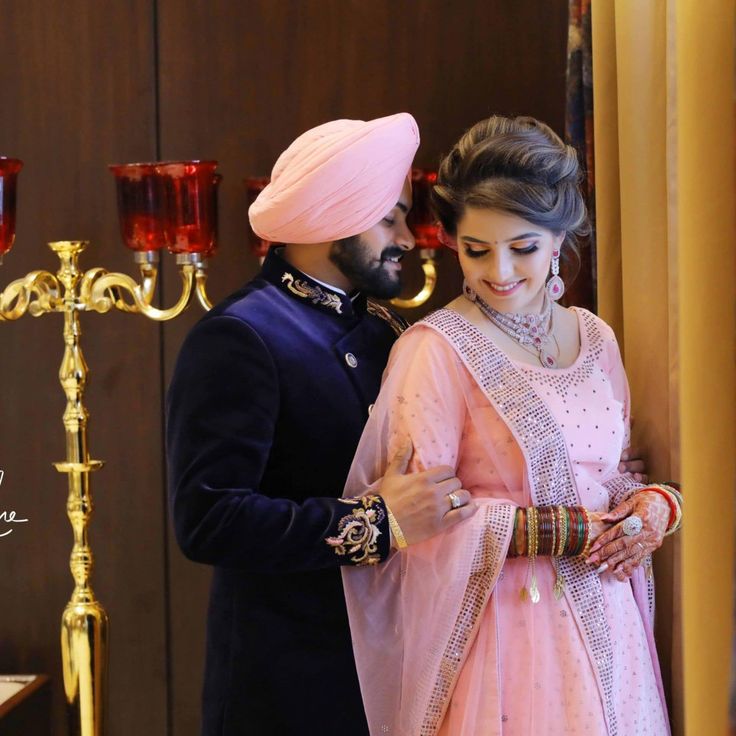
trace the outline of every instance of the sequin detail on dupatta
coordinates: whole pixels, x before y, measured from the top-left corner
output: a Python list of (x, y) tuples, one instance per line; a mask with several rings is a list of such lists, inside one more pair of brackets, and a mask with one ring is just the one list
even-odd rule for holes
[[(449, 341), (516, 439), (525, 456), (534, 505), (580, 505), (563, 435), (550, 411), (523, 374), (494, 343), (458, 313), (448, 309), (440, 309), (419, 322), (434, 329)], [(598, 680), (609, 736), (617, 736), (618, 730), (613, 698), (613, 651), (605, 613), (601, 582), (596, 572), (578, 558), (560, 558), (559, 567), (566, 580), (566, 595), (574, 612)], [(602, 337), (594, 321), (585, 320), (590, 353), (600, 354)], [(433, 703), (430, 710), (443, 712), (447, 703)], [(440, 688), (436, 697), (448, 696)], [(587, 366), (583, 359), (580, 369), (585, 370)], [(441, 672), (438, 679), (442, 680), (447, 676)], [(465, 615), (457, 628), (462, 628)]]
[(473, 557), (468, 584), (461, 603), (460, 614), (443, 652), (439, 670), (432, 688), (419, 736), (434, 736), (439, 728), (461, 665), (464, 660), (475, 629), (505, 557), (506, 545), (499, 544), (499, 540), (506, 540), (513, 523), (515, 508), (508, 503), (485, 509), (485, 531)]

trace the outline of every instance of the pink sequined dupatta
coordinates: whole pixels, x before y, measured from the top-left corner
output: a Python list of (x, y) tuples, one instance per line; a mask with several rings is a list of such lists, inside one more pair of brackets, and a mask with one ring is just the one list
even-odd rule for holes
[[(474, 639), (478, 625), (502, 567), (512, 531), (514, 506), (494, 498), (479, 498), (480, 509), (471, 519), (425, 542), (413, 545), (378, 566), (342, 569), (357, 668), (371, 735), (434, 736), (440, 727), (457, 679)], [(493, 413), (508, 426), (522, 453), (526, 467), (525, 478), (535, 505), (580, 504), (563, 436), (547, 407), (522, 374), (498, 348), (456, 312), (442, 308), (406, 332), (392, 355), (382, 389), (358, 448), (345, 490), (346, 497), (361, 494), (382, 476), (389, 459), (408, 434), (414, 443), (413, 471), (444, 463), (456, 468), (466, 407), (460, 374), (464, 367), (488, 398), (489, 420)], [(607, 625), (600, 581), (595, 572), (578, 559), (562, 559), (559, 564), (566, 581), (565, 591), (596, 676), (610, 736), (618, 732), (613, 701), (612, 645)], [(513, 478), (508, 459), (489, 448), (499, 478)], [(444, 340), (421, 340), (421, 326), (435, 330)], [(500, 699), (495, 686), (483, 694), (491, 703)], [(501, 733), (500, 709), (489, 734)], [(498, 661), (488, 661), (485, 666), (497, 671)], [(643, 606), (647, 595), (636, 596)]]

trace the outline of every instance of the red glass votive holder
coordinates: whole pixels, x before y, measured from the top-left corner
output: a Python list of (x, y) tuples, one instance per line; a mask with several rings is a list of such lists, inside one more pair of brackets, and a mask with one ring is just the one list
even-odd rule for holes
[(217, 190), (221, 176), (216, 173), (217, 161), (182, 161), (159, 163), (156, 168), (163, 181), (166, 197), (166, 222), (167, 246), (170, 252), (178, 254), (200, 254), (204, 257), (213, 254), (216, 246), (217, 222)]
[(413, 202), (412, 208), (407, 218), (407, 223), (415, 237), (417, 250), (437, 250), (443, 247), (438, 238), (438, 226), (430, 204), (430, 193), (437, 180), (437, 172), (417, 168), (413, 168), (411, 173)]
[(17, 176), (23, 165), (23, 161), (12, 158), (0, 157), (0, 263), (2, 260), (2, 256), (12, 248), (15, 239), (16, 221), (16, 196)]
[(216, 173), (213, 176), (213, 188), (212, 193), (213, 201), (212, 201), (214, 229), (213, 246), (207, 255), (211, 256), (216, 252), (219, 239), (219, 219), (218, 198), (219, 186), (223, 178), (222, 174)]
[[(263, 189), (270, 183), (270, 177), (250, 177), (243, 180), (246, 189), (247, 201), (246, 211), (247, 211)], [(275, 244), (270, 241), (265, 240), (256, 235), (248, 222), (248, 240), (249, 246), (253, 255), (259, 258), (265, 258), (270, 247)]]
[(166, 225), (164, 192), (161, 179), (156, 172), (156, 163), (139, 163), (137, 164), (111, 164), (109, 168), (115, 177), (118, 196), (118, 214), (120, 218), (120, 232), (127, 247), (137, 252), (161, 250), (166, 244)]

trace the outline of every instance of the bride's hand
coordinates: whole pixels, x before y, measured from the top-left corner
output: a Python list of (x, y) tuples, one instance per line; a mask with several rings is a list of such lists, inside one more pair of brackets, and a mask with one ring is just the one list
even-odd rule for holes
[[(592, 544), (588, 560), (589, 564), (598, 566), (599, 573), (608, 570), (621, 582), (630, 577), (634, 570), (655, 550), (661, 545), (669, 523), (670, 509), (666, 500), (657, 493), (643, 489), (621, 503), (611, 511), (600, 515), (611, 523), (611, 529)], [(629, 536), (623, 532), (623, 519), (633, 515), (638, 516), (642, 523), (641, 531), (637, 534)]]
[(610, 529), (613, 525), (612, 523), (603, 521), (601, 519), (607, 512), (588, 511), (588, 515), (590, 520), (590, 529), (589, 538), (592, 545), (604, 533)]

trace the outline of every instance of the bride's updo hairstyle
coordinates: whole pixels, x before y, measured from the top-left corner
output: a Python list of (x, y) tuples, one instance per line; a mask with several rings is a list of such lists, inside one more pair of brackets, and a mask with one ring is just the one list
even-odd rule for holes
[(444, 230), (455, 238), (458, 224), (467, 207), (493, 209), (512, 214), (555, 233), (566, 232), (561, 250), (561, 259), (571, 261), (567, 276), (572, 280), (579, 269), (578, 238), (589, 234), (590, 228), (585, 205), (579, 186), (582, 175), (575, 148), (565, 144), (549, 126), (531, 117), (507, 117), (495, 115), (476, 124), (466, 132), (441, 162), (436, 183), (431, 194), (433, 208)]

